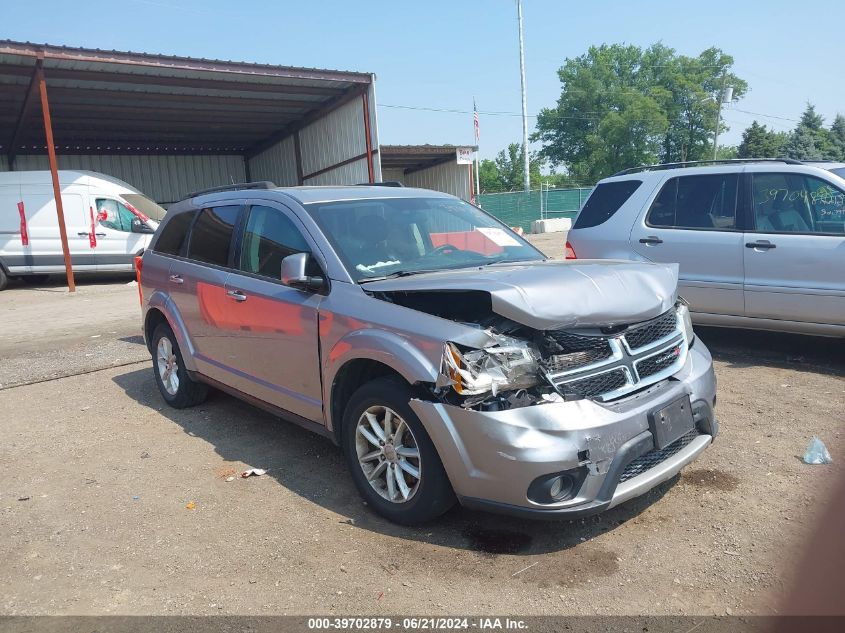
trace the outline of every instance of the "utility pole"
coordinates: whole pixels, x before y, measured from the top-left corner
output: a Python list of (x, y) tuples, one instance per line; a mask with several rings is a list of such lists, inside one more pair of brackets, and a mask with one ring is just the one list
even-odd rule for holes
[(732, 88), (729, 89), (730, 95), (726, 91), (726, 72), (723, 72), (721, 89), (717, 101), (717, 115), (714, 133), (713, 156), (713, 160), (717, 160), (718, 144), (719, 130), (721, 119), (721, 111), (723, 103), (730, 102), (732, 95)]
[(530, 187), (529, 159), (528, 142), (528, 126), (527, 103), (525, 74), (524, 53), (523, 21), (522, 0), (517, 0), (517, 5), (519, 36), (519, 48), (522, 104), (523, 142), (524, 164), (524, 191), (529, 193)]

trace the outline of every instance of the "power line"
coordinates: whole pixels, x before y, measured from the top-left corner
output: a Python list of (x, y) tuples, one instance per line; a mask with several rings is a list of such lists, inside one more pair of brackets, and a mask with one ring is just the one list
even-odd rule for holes
[(729, 110), (756, 116), (793, 122), (800, 122), (799, 119), (790, 118), (781, 116), (773, 115), (769, 115), (761, 113), (744, 110), (737, 108), (733, 107)]
[[(393, 104), (380, 104), (377, 106), (379, 107), (425, 111), (455, 114), (472, 114), (473, 111), (449, 108), (439, 108), (420, 106), (416, 106)], [(479, 110), (478, 115), (522, 117), (522, 113), (503, 111), (489, 111)], [(598, 114), (596, 113), (585, 113), (585, 116), (566, 116), (562, 117), (567, 119), (588, 120), (596, 120), (596, 116), (586, 116), (588, 114)], [(528, 114), (529, 117), (535, 118), (539, 115), (533, 114)]]

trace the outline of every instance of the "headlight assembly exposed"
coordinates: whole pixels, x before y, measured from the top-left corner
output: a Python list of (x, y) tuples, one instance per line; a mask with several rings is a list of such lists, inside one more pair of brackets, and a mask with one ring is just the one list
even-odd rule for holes
[(539, 370), (533, 349), (527, 342), (505, 336), (496, 336), (496, 344), (487, 348), (462, 351), (453, 343), (445, 343), (442, 357), (440, 377), (437, 383), (438, 387), (451, 386), (456, 393), (468, 396), (490, 394), (494, 396), (503, 391), (529, 388), (539, 383)]
[(681, 321), (688, 347), (693, 344), (695, 337), (688, 303), (684, 299), (679, 298), (676, 309)]

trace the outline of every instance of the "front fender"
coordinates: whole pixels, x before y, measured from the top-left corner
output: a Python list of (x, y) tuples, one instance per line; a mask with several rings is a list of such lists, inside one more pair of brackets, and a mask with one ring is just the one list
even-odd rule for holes
[(324, 384), (330, 389), (337, 373), (350, 360), (364, 359), (378, 361), (392, 368), (411, 384), (418, 382), (435, 382), (439, 371), (439, 359), (442, 352), (442, 342), (425, 339), (416, 340), (389, 331), (374, 329), (366, 329), (350, 332), (337, 341), (330, 350), (325, 351), (323, 365)]
[[(192, 372), (197, 370), (195, 362), (195, 347), (188, 333), (183, 319), (176, 305), (171, 298), (160, 290), (155, 290), (149, 298), (144, 325), (145, 338), (147, 331), (147, 324), (151, 310), (158, 310), (163, 314), (175, 336), (182, 354), (182, 359), (186, 369)], [(148, 348), (152, 345), (152, 341), (147, 341)]]

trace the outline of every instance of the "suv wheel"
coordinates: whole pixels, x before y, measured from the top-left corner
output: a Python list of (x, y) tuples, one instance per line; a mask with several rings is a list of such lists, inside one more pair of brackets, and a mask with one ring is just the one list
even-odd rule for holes
[(345, 411), (342, 429), (343, 449), (354, 481), (360, 493), (379, 514), (394, 522), (409, 525), (425, 522), (442, 514), (454, 504), (455, 497), (437, 452), (423, 426), (408, 404), (413, 394), (405, 383), (393, 378), (380, 378), (365, 384), (352, 397)]
[(170, 327), (165, 324), (160, 324), (155, 330), (153, 336), (153, 367), (157, 385), (162, 396), (169, 405), (178, 409), (194, 406), (204, 401), (208, 394), (208, 385), (192, 380), (185, 369), (183, 359), (174, 335)]

